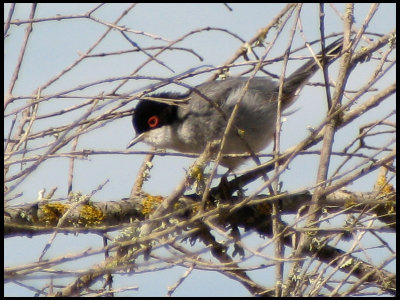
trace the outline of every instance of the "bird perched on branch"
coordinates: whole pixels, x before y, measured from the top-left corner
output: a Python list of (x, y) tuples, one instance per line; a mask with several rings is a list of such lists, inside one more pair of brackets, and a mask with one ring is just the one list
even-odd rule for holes
[[(255, 77), (249, 81), (249, 77), (233, 77), (225, 80), (212, 81), (200, 85), (185, 94), (167, 92), (151, 95), (152, 100), (140, 100), (133, 114), (132, 122), (137, 135), (129, 144), (128, 148), (139, 142), (144, 142), (159, 148), (166, 148), (189, 153), (202, 153), (207, 143), (223, 137), (227, 124), (235, 105), (239, 102), (238, 109), (231, 129), (227, 134), (222, 154), (232, 154), (255, 153), (265, 148), (273, 138), (276, 123), (279, 88), (279, 82), (267, 77)], [(301, 89), (322, 65), (326, 66), (336, 59), (342, 48), (343, 39), (339, 39), (325, 48), (323, 56), (321, 52), (309, 60), (284, 80), (281, 101), (281, 107), (282, 111), (292, 104)], [(221, 160), (220, 164), (230, 169), (234, 169), (246, 160), (243, 158), (226, 157)], [(171, 101), (189, 99), (185, 104), (174, 105)], [(239, 100), (248, 81), (248, 86), (241, 100)], [(161, 101), (166, 99), (170, 102)]]

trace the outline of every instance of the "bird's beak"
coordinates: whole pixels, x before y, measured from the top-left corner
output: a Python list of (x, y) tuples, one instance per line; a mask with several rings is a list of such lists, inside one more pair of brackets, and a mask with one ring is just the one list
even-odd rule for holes
[(131, 140), (127, 146), (127, 149), (131, 147), (137, 143), (142, 141), (143, 140), (145, 136), (145, 132), (141, 133), (141, 134), (136, 136)]

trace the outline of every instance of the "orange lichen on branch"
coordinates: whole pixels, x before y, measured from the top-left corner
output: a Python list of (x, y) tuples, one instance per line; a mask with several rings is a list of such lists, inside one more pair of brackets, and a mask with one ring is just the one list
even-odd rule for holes
[(375, 185), (375, 189), (378, 190), (380, 195), (384, 195), (392, 193), (395, 191), (393, 185), (388, 182), (386, 176), (382, 174), (382, 175), (379, 176)]
[(164, 199), (164, 197), (160, 196), (156, 196), (148, 195), (143, 199), (142, 203), (143, 209), (142, 207), (142, 212), (144, 215), (148, 215), (152, 213), (159, 205)]
[(79, 217), (78, 224), (85, 225), (85, 226), (92, 225), (96, 225), (101, 224), (104, 218), (104, 215), (102, 211), (96, 207), (90, 204), (85, 204), (78, 208), (79, 212)]
[[(105, 217), (103, 211), (95, 206), (91, 204), (85, 204), (77, 207), (75, 212), (71, 214), (70, 219), (69, 217), (65, 220), (65, 224), (72, 225), (79, 227), (85, 226), (97, 225), (101, 224)], [(60, 220), (72, 205), (68, 204), (63, 204), (59, 202), (55, 202), (51, 203), (47, 203), (40, 206), (40, 211), (38, 220), (39, 222), (48, 226), (56, 226)]]
[(70, 206), (67, 204), (62, 204), (58, 202), (53, 202), (55, 203), (48, 203), (40, 207), (40, 214), (38, 220), (46, 225), (56, 225), (60, 219), (68, 209)]

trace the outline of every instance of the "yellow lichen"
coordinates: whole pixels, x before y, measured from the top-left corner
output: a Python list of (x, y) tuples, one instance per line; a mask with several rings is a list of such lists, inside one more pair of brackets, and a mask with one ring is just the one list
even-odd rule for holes
[(380, 195), (384, 195), (392, 193), (395, 191), (393, 185), (390, 184), (387, 180), (385, 175), (382, 175), (378, 177), (376, 184), (376, 188), (379, 189), (379, 193)]
[(147, 195), (147, 196), (142, 202), (142, 207), (143, 205), (142, 212), (144, 215), (148, 215), (152, 213), (159, 205), (164, 199), (162, 196), (157, 196)]
[(69, 205), (58, 203), (60, 202), (56, 202), (52, 203), (48, 203), (40, 207), (41, 212), (39, 218), (39, 222), (43, 222), (47, 225), (55, 225), (67, 210), (69, 207)]
[(85, 226), (90, 225), (97, 225), (101, 223), (104, 218), (104, 215), (102, 211), (94, 206), (89, 204), (88, 204), (81, 206), (79, 209), (79, 219), (78, 223), (80, 224), (84, 224)]

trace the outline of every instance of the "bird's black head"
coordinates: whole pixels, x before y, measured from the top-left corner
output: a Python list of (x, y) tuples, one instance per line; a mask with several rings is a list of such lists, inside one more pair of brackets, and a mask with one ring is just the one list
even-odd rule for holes
[[(137, 134), (140, 134), (149, 130), (172, 124), (173, 122), (177, 120), (177, 106), (164, 103), (158, 102), (151, 100), (141, 100), (136, 107), (133, 115), (132, 122), (134, 128)], [(173, 94), (168, 94), (165, 93), (157, 95), (152, 95), (152, 97), (159, 98), (177, 99), (178, 97)]]

